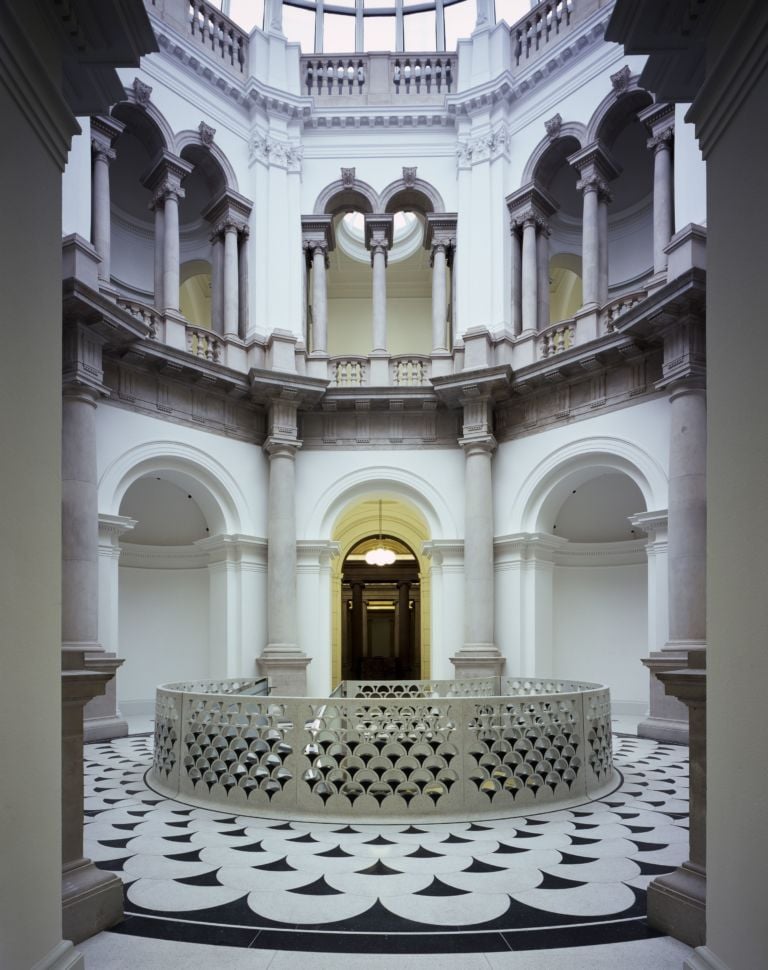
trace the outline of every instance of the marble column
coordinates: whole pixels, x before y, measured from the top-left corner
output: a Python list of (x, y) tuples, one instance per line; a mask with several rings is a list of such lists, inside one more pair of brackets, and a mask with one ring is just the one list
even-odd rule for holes
[[(63, 908), (64, 936), (78, 942), (122, 919), (122, 883), (111, 873), (102, 872), (83, 856), (83, 706), (105, 690), (121, 661), (107, 662), (98, 639), (98, 539), (96, 409), (99, 397), (106, 392), (102, 382), (102, 339), (82, 323), (67, 323), (64, 330), (63, 371), (62, 440), (62, 705), (63, 740), (62, 755)], [(124, 721), (121, 733), (128, 733)]]
[(605, 148), (598, 143), (594, 143), (568, 157), (568, 162), (580, 173), (576, 188), (583, 193), (582, 260), (583, 310), (595, 310), (607, 301), (608, 291), (608, 231), (607, 208), (610, 198), (608, 183), (619, 174), (619, 169)]
[(432, 275), (432, 352), (441, 352), (446, 350), (447, 282), (447, 246), (443, 242), (434, 244), (431, 255)]
[(494, 639), (494, 575), (492, 457), (497, 442), (491, 433), (492, 401), (483, 395), (464, 398), (464, 436), (458, 441), (465, 454), (464, 512), (464, 646), (452, 659), (457, 677), (474, 677), (500, 674), (504, 662)]
[(388, 251), (391, 247), (393, 238), (393, 215), (389, 214), (365, 215), (365, 243), (371, 254), (372, 276), (372, 355), (386, 356), (387, 351), (386, 284), (386, 272)]
[[(558, 205), (550, 195), (535, 182), (531, 182), (506, 198), (512, 236), (512, 327), (514, 335), (535, 333), (549, 325), (549, 270), (548, 219), (557, 211)], [(517, 235), (521, 233), (521, 243)]]
[(223, 229), (224, 246), (223, 259), (223, 331), (226, 336), (237, 336), (239, 329), (239, 291), (238, 240), (238, 225), (233, 222), (226, 222)]
[(538, 277), (537, 282), (538, 330), (545, 330), (549, 325), (550, 321), (549, 292), (549, 240), (550, 230), (547, 224), (542, 221), (538, 226), (537, 243), (537, 269)]
[(599, 266), (599, 201), (598, 197), (599, 181), (597, 176), (579, 180), (576, 187), (583, 192), (582, 256), (583, 304), (585, 308), (597, 305), (599, 298), (599, 284), (598, 280)]
[(326, 354), (328, 347), (328, 327), (327, 286), (326, 271), (328, 267), (328, 259), (327, 246), (323, 243), (316, 242), (311, 244), (312, 260), (312, 306), (313, 310), (312, 351), (317, 353)]
[(297, 403), (289, 394), (288, 399), (276, 398), (270, 405), (270, 432), (263, 447), (269, 457), (267, 590), (267, 642), (258, 661), (262, 674), (269, 676), (274, 694), (303, 697), (306, 693), (306, 668), (310, 660), (298, 648), (296, 562), (295, 457), (302, 443), (296, 438), (297, 418)]
[(358, 679), (361, 673), (360, 662), (363, 653), (364, 633), (364, 604), (363, 600), (364, 584), (357, 582), (352, 584), (352, 611), (351, 642), (349, 646), (348, 666), (351, 666), (352, 657), (357, 659), (357, 666), (351, 670), (351, 676)]
[(154, 305), (158, 308), (163, 308), (163, 284), (164, 272), (163, 268), (164, 248), (164, 201), (162, 195), (158, 195), (151, 204), (150, 208), (154, 214)]
[(688, 738), (687, 712), (682, 703), (667, 695), (658, 679), (658, 674), (686, 666), (693, 652), (704, 653), (706, 645), (706, 462), (707, 436), (703, 324), (694, 316), (682, 316), (669, 324), (664, 341), (663, 377), (657, 386), (669, 393), (670, 427), (667, 546), (669, 639), (663, 648), (643, 661), (651, 673), (650, 717), (638, 726), (639, 736), (686, 743)]
[[(310, 349), (309, 372), (312, 376), (327, 377), (328, 331), (327, 273), (330, 262), (330, 253), (335, 247), (335, 239), (332, 216), (320, 215), (302, 215), (302, 242), (305, 258), (307, 288), (309, 287), (311, 274), (312, 300), (312, 325)], [(307, 332), (308, 342), (311, 335)]]
[(111, 201), (109, 167), (117, 155), (111, 146), (125, 127), (121, 122), (108, 116), (99, 116), (91, 118), (91, 141), (93, 165), (92, 170), (92, 201), (91, 205), (92, 227), (92, 243), (101, 260), (97, 271), (99, 280), (109, 284), (111, 277)]
[(372, 275), (372, 352), (387, 352), (386, 289), (387, 248), (383, 244), (377, 244), (371, 250)]
[(536, 220), (534, 214), (530, 213), (523, 220), (522, 255), (522, 330), (534, 332), (538, 329), (538, 287), (539, 283), (538, 268), (538, 253)]
[(238, 288), (239, 296), (239, 336), (244, 339), (248, 331), (249, 316), (248, 311), (248, 242), (250, 233), (248, 225), (244, 224), (239, 233), (238, 266), (239, 284)]
[(216, 227), (210, 235), (211, 249), (211, 328), (215, 333), (224, 334), (224, 244), (220, 227)]
[[(142, 178), (142, 182), (153, 194), (152, 204), (155, 211), (155, 284), (160, 290), (160, 296), (156, 295), (157, 307), (173, 314), (178, 314), (179, 308), (179, 200), (185, 196), (181, 183), (192, 170), (193, 166), (164, 149), (156, 158), (148, 171)], [(160, 254), (162, 258), (162, 270), (157, 266), (157, 259)], [(157, 215), (162, 208), (162, 217)]]
[(664, 250), (669, 243), (674, 232), (674, 184), (673, 157), (675, 112), (673, 104), (661, 102), (650, 105), (637, 116), (647, 127), (650, 137), (646, 145), (653, 153), (654, 176), (653, 183), (653, 205), (654, 225), (653, 232), (654, 272), (657, 276), (666, 277), (668, 257)]
[(511, 311), (511, 323), (513, 336), (519, 336), (522, 330), (522, 253), (521, 226), (519, 221), (511, 220), (511, 288), (512, 292)]

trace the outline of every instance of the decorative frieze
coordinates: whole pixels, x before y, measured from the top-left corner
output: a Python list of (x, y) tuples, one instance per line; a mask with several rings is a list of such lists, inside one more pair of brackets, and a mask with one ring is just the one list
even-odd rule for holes
[(460, 142), (456, 150), (458, 169), (467, 169), (482, 162), (493, 161), (501, 157), (509, 159), (511, 146), (511, 127), (505, 124), (488, 133)]
[(249, 143), (249, 164), (259, 161), (269, 166), (275, 166), (287, 170), (290, 174), (301, 173), (303, 161), (303, 148), (300, 144), (281, 141), (257, 134), (252, 137)]

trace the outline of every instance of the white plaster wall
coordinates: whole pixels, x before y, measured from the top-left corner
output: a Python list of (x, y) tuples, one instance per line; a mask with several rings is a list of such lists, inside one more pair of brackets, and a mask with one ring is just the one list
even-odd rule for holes
[[(387, 348), (390, 354), (431, 354), (431, 299), (411, 298), (387, 298)], [(368, 356), (372, 346), (372, 303), (370, 299), (349, 298), (329, 300), (328, 352), (333, 356), (352, 355)]]
[(154, 287), (154, 239), (150, 234), (144, 235), (121, 226), (113, 220), (111, 232), (111, 274), (118, 280), (146, 295), (152, 303)]
[(524, 531), (523, 515), (525, 499), (550, 467), (558, 462), (558, 455), (566, 462), (575, 454), (612, 449), (618, 454), (629, 456), (630, 460), (641, 458), (656, 475), (660, 483), (649, 509), (667, 508), (666, 475), (668, 460), (669, 403), (664, 395), (642, 403), (610, 412), (570, 425), (558, 427), (522, 438), (499, 444), (493, 460), (494, 490), (494, 517), (496, 536)]
[(641, 714), (648, 708), (648, 678), (639, 658), (647, 656), (647, 569), (644, 564), (602, 566), (555, 566), (553, 585), (553, 672), (556, 677), (580, 678), (605, 684), (610, 687), (613, 708)]
[(156, 685), (181, 680), (223, 676), (219, 671), (210, 669), (208, 643), (209, 605), (209, 581), (207, 569), (166, 569), (119, 566), (119, 655), (126, 660), (117, 677), (119, 704), (126, 704), (125, 711), (130, 712), (132, 704), (154, 700)]
[[(103, 404), (97, 411), (97, 433), (100, 483), (99, 508), (101, 513), (118, 514), (121, 495), (116, 496), (115, 489), (122, 476), (137, 462), (151, 455), (160, 462), (168, 455), (178, 464), (184, 459), (191, 475), (195, 473), (194, 461), (213, 471), (231, 491), (231, 498), (239, 520), (235, 531), (248, 535), (262, 536), (266, 535), (268, 474), (268, 461), (261, 449), (252, 444), (150, 416)], [(210, 522), (212, 535), (216, 524)]]

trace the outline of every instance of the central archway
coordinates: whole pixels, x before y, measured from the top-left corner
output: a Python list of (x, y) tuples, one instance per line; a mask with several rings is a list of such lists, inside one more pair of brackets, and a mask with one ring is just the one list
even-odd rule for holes
[[(333, 539), (339, 543), (340, 554), (335, 561), (332, 576), (332, 679), (334, 687), (343, 679), (429, 678), (431, 674), (430, 562), (422, 553), (423, 543), (430, 538), (426, 521), (416, 508), (396, 496), (376, 493), (358, 499), (340, 514), (333, 531)], [(380, 535), (396, 559), (391, 565), (379, 566), (366, 564), (365, 553), (379, 542)]]

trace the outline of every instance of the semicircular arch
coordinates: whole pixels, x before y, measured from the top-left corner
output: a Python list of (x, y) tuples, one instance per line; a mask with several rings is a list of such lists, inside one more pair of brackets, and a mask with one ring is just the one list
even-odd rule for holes
[(598, 141), (610, 148), (622, 128), (631, 121), (636, 121), (636, 114), (655, 100), (650, 93), (639, 85), (639, 75), (632, 75), (624, 91), (618, 97), (614, 91), (604, 97), (593, 113), (587, 125), (584, 145), (590, 145)]
[(125, 88), (126, 98), (116, 103), (110, 110), (111, 115), (119, 121), (123, 121), (131, 127), (136, 135), (141, 138), (150, 154), (157, 154), (163, 150), (173, 151), (175, 138), (173, 128), (164, 116), (151, 101), (144, 104), (137, 101), (132, 88)]
[(250, 534), (252, 530), (251, 518), (246, 500), (238, 484), (225, 467), (200, 449), (173, 441), (157, 441), (132, 447), (114, 460), (104, 471), (99, 482), (99, 509), (106, 514), (118, 514), (122, 500), (129, 487), (140, 478), (161, 473), (164, 477), (186, 489), (198, 504), (213, 534)]
[(528, 158), (521, 179), (521, 186), (535, 180), (539, 182), (546, 187), (555, 171), (564, 162), (568, 155), (580, 150), (586, 143), (586, 126), (579, 122), (567, 122), (562, 125), (557, 138), (551, 139), (547, 136), (539, 143)]
[(418, 178), (406, 182), (403, 178), (394, 181), (384, 188), (380, 195), (381, 211), (388, 213), (392, 212), (416, 210), (426, 213), (432, 212), (441, 213), (445, 211), (445, 205), (441, 195), (429, 182)]
[(648, 510), (666, 509), (668, 484), (667, 477), (658, 462), (642, 448), (630, 442), (617, 438), (603, 436), (581, 439), (563, 446), (548, 456), (533, 468), (521, 486), (513, 505), (521, 510), (520, 530), (524, 532), (549, 532), (548, 523), (563, 503), (576, 483), (584, 483), (605, 472), (612, 471), (625, 474), (638, 486)]
[(356, 179), (350, 184), (341, 180), (337, 180), (329, 184), (319, 193), (314, 208), (314, 213), (335, 215), (339, 213), (356, 210), (365, 213), (373, 213), (382, 211), (378, 194), (367, 182)]
[(207, 145), (203, 143), (199, 131), (191, 130), (182, 130), (175, 136), (175, 152), (180, 158), (184, 149), (191, 147), (208, 153), (220, 170), (226, 187), (234, 191), (239, 191), (236, 173), (231, 163), (219, 146), (215, 144)]

